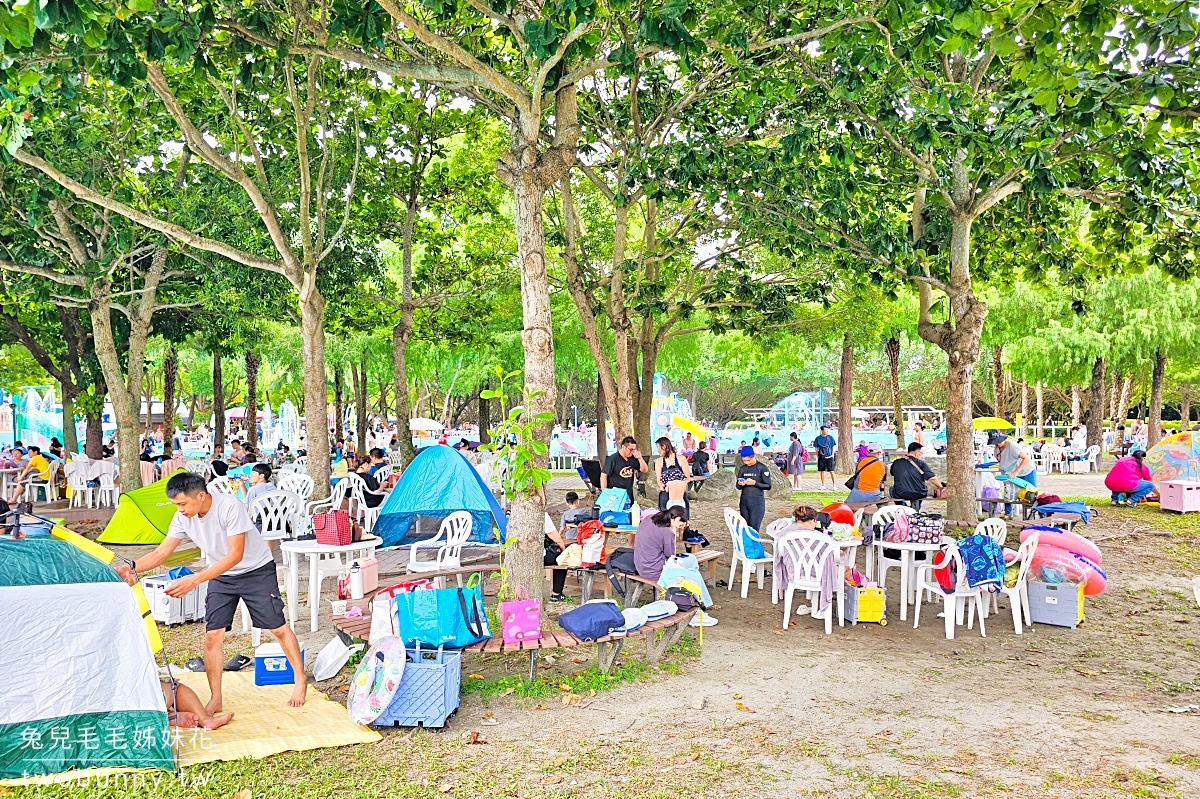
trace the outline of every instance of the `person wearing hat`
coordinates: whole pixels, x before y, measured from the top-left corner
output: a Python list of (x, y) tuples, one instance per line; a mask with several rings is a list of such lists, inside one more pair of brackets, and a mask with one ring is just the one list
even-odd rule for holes
[[(1010, 477), (1020, 478), (1036, 488), (1037, 482), (1036, 467), (1029, 452), (1028, 447), (1017, 443), (1009, 439), (1007, 435), (993, 430), (988, 437), (988, 444), (994, 448), (996, 455), (1000, 472)], [(1005, 504), (1005, 515), (1011, 514), (1012, 504)]]
[(1128, 456), (1118, 459), (1105, 478), (1105, 484), (1111, 493), (1111, 504), (1115, 506), (1124, 503), (1134, 507), (1155, 489), (1150, 470), (1144, 463), (1145, 451), (1139, 448), (1134, 450)]
[(752, 446), (744, 446), (738, 451), (743, 463), (737, 468), (735, 485), (741, 493), (739, 512), (753, 530), (759, 531), (765, 512), (765, 491), (771, 489), (771, 475), (768, 467), (758, 461)]
[(891, 467), (893, 483), (890, 492), (893, 498), (903, 500), (909, 503), (915, 511), (920, 511), (922, 501), (929, 497), (927, 483), (932, 483), (939, 492), (943, 487), (931, 468), (921, 457), (923, 446), (918, 442), (909, 442), (905, 456), (894, 461)]

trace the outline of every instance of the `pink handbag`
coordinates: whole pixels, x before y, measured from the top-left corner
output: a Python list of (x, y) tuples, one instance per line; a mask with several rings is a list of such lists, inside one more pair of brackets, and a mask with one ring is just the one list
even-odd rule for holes
[(500, 615), (503, 640), (505, 644), (513, 644), (540, 639), (542, 634), (540, 629), (541, 615), (541, 600), (537, 598), (529, 598), (523, 586), (518, 588), (516, 595), (526, 594), (524, 598), (518, 598), (500, 603)]

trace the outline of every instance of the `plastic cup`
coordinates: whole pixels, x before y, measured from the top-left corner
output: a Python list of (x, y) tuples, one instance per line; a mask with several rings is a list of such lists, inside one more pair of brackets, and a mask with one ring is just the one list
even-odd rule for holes
[(332, 615), (336, 617), (343, 617), (347, 609), (347, 600), (334, 600), (332, 603)]

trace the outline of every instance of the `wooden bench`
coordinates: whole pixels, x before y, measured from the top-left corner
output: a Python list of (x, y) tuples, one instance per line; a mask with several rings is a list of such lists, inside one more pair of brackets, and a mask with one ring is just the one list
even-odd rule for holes
[[(596, 587), (596, 579), (600, 579), (601, 591), (607, 599), (611, 597), (612, 589), (606, 570), (602, 567), (596, 568), (583, 568), (569, 570), (577, 573), (581, 586), (581, 601), (588, 601)], [(704, 550), (695, 555), (702, 576), (706, 581), (715, 583), (718, 560), (726, 553), (722, 551)], [(635, 583), (633, 595), (626, 602), (627, 606), (635, 606), (643, 584), (659, 588), (657, 582), (637, 575), (626, 575), (622, 572), (621, 576), (627, 578)]]

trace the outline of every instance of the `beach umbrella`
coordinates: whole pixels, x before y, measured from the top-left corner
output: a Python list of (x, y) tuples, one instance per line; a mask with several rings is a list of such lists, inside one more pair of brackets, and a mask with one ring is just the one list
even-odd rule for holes
[(1013, 424), (1002, 418), (993, 416), (977, 418), (973, 420), (973, 429), (989, 431), (994, 430), (1014, 430), (1015, 428)]

